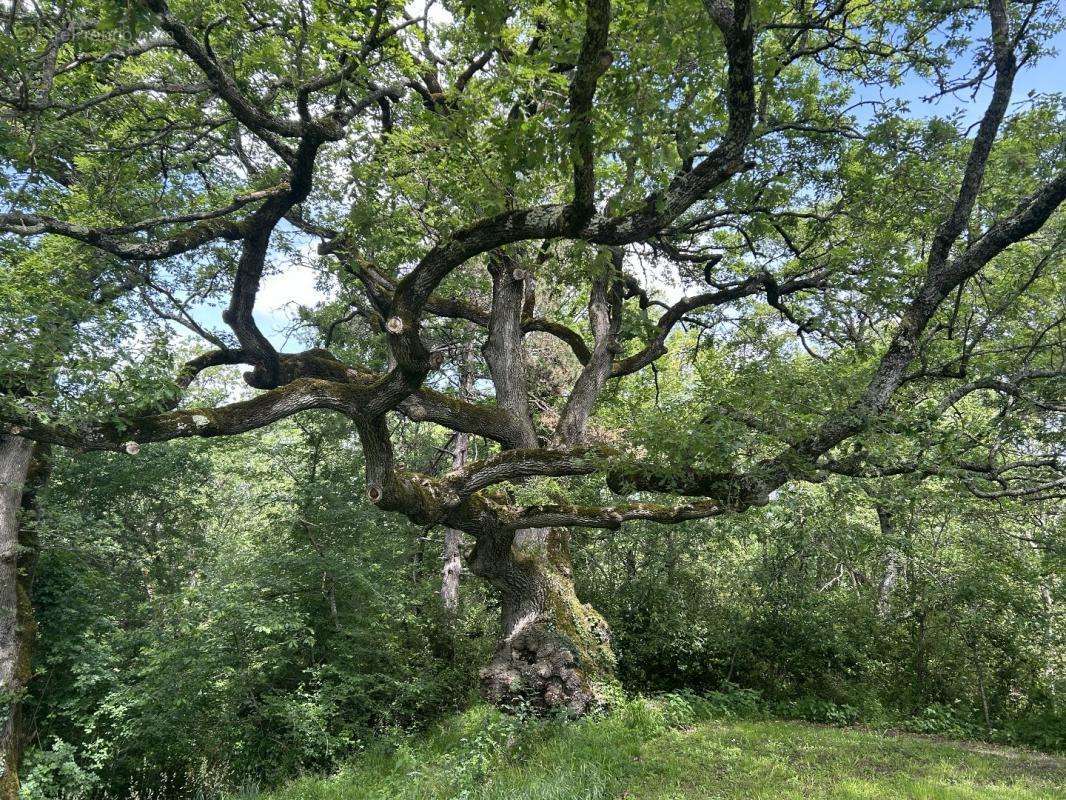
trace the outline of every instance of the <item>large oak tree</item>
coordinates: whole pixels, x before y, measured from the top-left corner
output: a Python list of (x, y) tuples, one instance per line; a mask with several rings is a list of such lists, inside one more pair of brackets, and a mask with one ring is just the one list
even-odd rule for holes
[[(1037, 59), (1058, 23), (1054, 2), (892, 3), (720, 0), (666, 2), (453, 3), (418, 11), (395, 4), (270, 0), (26, 5), (7, 4), (0, 84), (4, 258), (12, 272), (51, 251), (49, 269), (4, 282), (16, 318), (3, 353), (0, 416), (10, 486), (29, 468), (27, 440), (76, 448), (126, 450), (181, 437), (236, 435), (315, 408), (344, 415), (355, 425), (365, 458), (364, 491), (378, 508), (465, 534), (469, 570), (499, 590), (502, 612), (501, 642), (481, 678), (488, 698), (585, 712), (612, 678), (614, 657), (606, 621), (575, 595), (567, 540), (573, 528), (617, 529), (631, 519), (673, 524), (764, 506), (789, 481), (935, 474), (962, 481), (975, 495), (1049, 498), (1061, 495), (1062, 253), (1066, 175), (1061, 108), (1055, 98), (1011, 99), (1017, 74)], [(317, 347), (282, 352), (253, 313), (262, 279), (303, 259), (313, 262), (331, 298), (304, 318)], [(598, 413), (621, 380), (658, 369), (673, 342), (690, 343), (688, 409), (646, 425)], [(15, 291), (45, 271), (54, 286), (81, 275), (80, 297), (120, 308), (136, 325), (125, 334), (69, 316), (63, 345), (40, 350), (48, 296)], [(698, 350), (725, 341), (755, 362), (769, 346), (796, 365), (790, 379), (747, 397), (717, 391)], [(411, 469), (397, 444), (407, 424), (440, 426), (455, 451), (480, 441), (479, 458), (455, 458), (447, 474)], [(935, 96), (980, 98), (977, 114), (922, 118), (870, 91), (926, 77)], [(191, 407), (182, 398), (205, 370), (243, 364), (249, 397), (207, 408)], [(951, 411), (977, 392), (1002, 397), (1012, 426), (963, 437)], [(180, 349), (178, 328), (199, 339), (199, 351), (167, 377), (164, 370)], [(669, 265), (685, 290), (670, 296), (656, 270)], [(4, 553), (17, 535), (16, 514), (1, 515)], [(17, 696), (19, 679), (5, 665), (5, 688)], [(217, 326), (209, 306), (221, 297), (226, 306)], [(757, 319), (767, 334), (743, 341)], [(107, 347), (109, 335), (137, 348)]]

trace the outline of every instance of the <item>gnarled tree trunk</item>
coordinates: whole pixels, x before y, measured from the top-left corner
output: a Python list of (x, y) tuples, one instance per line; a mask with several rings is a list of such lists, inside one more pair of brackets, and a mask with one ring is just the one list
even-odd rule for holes
[(489, 581), (500, 593), (502, 612), (502, 636), (491, 662), (480, 673), (483, 696), (496, 705), (506, 708), (526, 704), (539, 711), (563, 710), (576, 717), (605, 702), (604, 690), (615, 681), (616, 660), (611, 647), (611, 630), (602, 616), (592, 607), (581, 602), (574, 591), (568, 530), (561, 528), (532, 528), (479, 537), (470, 558), (471, 572)]
[(18, 766), (21, 756), (23, 737), (20, 722), (20, 701), (29, 679), (31, 647), (35, 634), (35, 623), (30, 599), (29, 586), (36, 550), (32, 527), (20, 524), (24, 505), (28, 504), (31, 495), (23, 490), (32, 481), (33, 443), (20, 437), (0, 435), (0, 759), (0, 800), (17, 800), (19, 791)]

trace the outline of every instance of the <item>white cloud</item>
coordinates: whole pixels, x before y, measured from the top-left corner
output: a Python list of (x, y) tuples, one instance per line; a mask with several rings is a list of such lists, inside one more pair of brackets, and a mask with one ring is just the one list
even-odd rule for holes
[(268, 315), (290, 316), (298, 305), (312, 306), (328, 298), (328, 294), (317, 288), (318, 274), (311, 267), (300, 264), (290, 264), (263, 278), (256, 299), (256, 312)]
[(306, 262), (298, 258), (275, 264), (273, 271), (262, 279), (256, 298), (254, 315), (262, 331), (278, 350), (287, 350), (292, 343), (293, 323), (298, 319), (300, 306), (312, 307), (336, 295), (337, 286), (335, 278), (329, 277), (323, 287), (320, 274)]
[[(416, 17), (427, 16), (430, 22), (437, 25), (448, 25), (454, 21), (454, 17), (441, 2), (434, 2), (430, 5), (426, 0), (416, 0), (407, 4), (406, 9), (409, 14)], [(430, 6), (427, 13), (426, 5)]]

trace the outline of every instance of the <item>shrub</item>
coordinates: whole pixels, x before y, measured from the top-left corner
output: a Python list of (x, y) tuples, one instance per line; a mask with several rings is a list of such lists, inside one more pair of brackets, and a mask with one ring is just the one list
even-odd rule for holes
[(982, 728), (971, 721), (957, 706), (944, 704), (931, 704), (925, 708), (918, 714), (902, 721), (899, 727), (903, 730), (916, 733), (941, 735), (953, 738), (976, 738), (981, 736), (984, 732)]

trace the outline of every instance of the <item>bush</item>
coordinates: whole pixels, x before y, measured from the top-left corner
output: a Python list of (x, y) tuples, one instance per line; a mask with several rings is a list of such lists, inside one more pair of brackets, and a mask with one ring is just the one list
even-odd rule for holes
[(975, 724), (956, 706), (944, 704), (932, 704), (914, 716), (903, 720), (899, 726), (902, 730), (916, 733), (940, 735), (955, 738), (977, 738), (982, 736), (985, 732), (981, 727)]
[(1001, 738), (1010, 743), (1021, 744), (1047, 751), (1066, 751), (1066, 711), (1049, 710), (1044, 712), (1023, 716), (1010, 720), (1001, 734)]
[(839, 704), (821, 698), (810, 696), (805, 696), (795, 700), (783, 701), (773, 704), (772, 709), (774, 715), (786, 718), (841, 726), (854, 724), (861, 721), (869, 721), (864, 716), (859, 708), (848, 704)]
[(78, 763), (76, 748), (58, 738), (53, 740), (48, 748), (32, 750), (22, 764), (20, 797), (30, 800), (81, 800), (89, 797), (99, 784), (99, 778), (92, 770)]
[(713, 715), (727, 719), (744, 718), (760, 718), (768, 715), (768, 704), (764, 699), (761, 691), (756, 689), (741, 688), (731, 684), (726, 684), (724, 690), (705, 693), (702, 697), (702, 701)]

